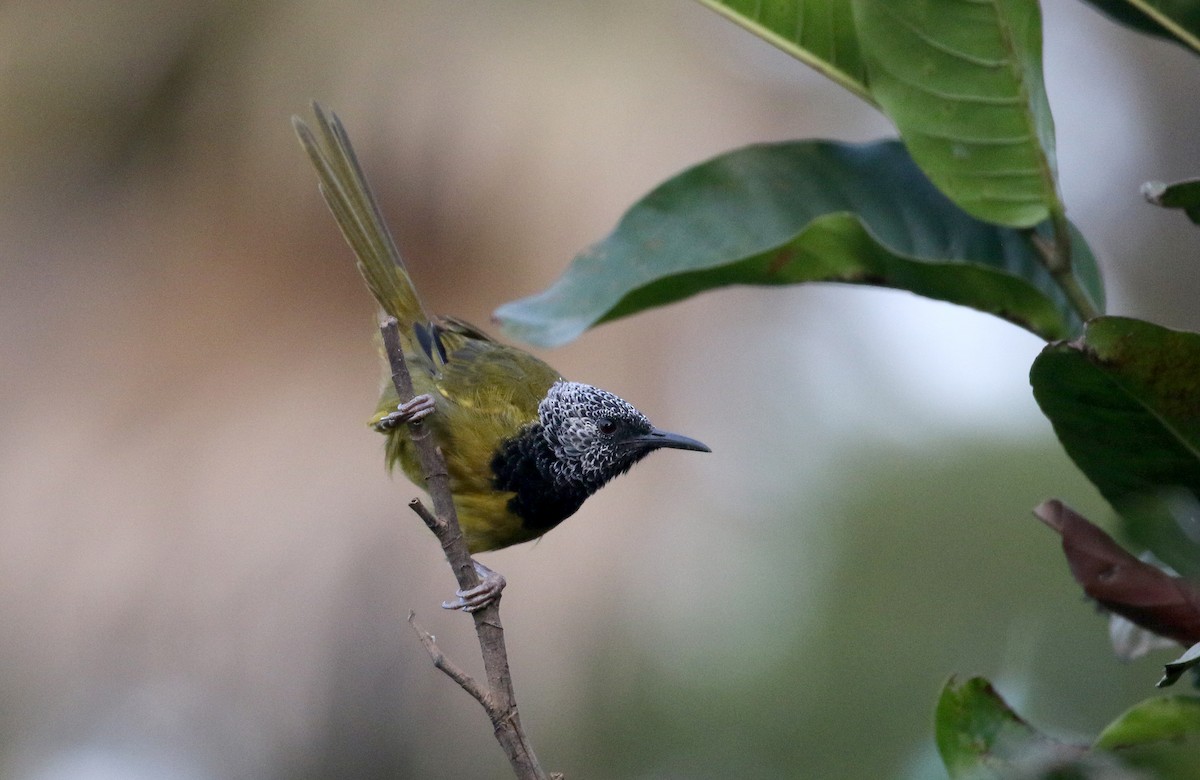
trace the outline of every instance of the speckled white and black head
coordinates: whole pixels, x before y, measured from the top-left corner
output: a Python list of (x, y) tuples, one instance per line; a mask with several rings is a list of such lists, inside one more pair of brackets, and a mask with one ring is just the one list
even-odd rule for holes
[(656, 449), (671, 448), (709, 452), (709, 448), (699, 441), (655, 428), (644, 414), (613, 393), (582, 383), (559, 381), (553, 385), (539, 405), (539, 422), (505, 445), (493, 463), (497, 487), (517, 493), (509, 507), (521, 517), (528, 526), (548, 529), (575, 512), (587, 497)]

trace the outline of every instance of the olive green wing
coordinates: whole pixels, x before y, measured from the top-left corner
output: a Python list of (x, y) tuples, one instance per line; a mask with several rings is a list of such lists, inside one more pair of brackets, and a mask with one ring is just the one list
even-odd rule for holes
[[(435, 399), (436, 412), (426, 420), (443, 449), (451, 477), (463, 490), (491, 488), (491, 462), (501, 444), (538, 419), (538, 406), (560, 374), (539, 359), (523, 351), (492, 340), (476, 328), (460, 320), (439, 319), (428, 336), (417, 337), (423, 348), (429, 343), (429, 353), (417, 357), (432, 364), (435, 370), (413, 374), (415, 392), (429, 394)], [(388, 465), (398, 462), (410, 477), (417, 465), (405, 429), (398, 430), (389, 436)], [(394, 410), (398, 401), (393, 388), (385, 388), (375, 420)]]

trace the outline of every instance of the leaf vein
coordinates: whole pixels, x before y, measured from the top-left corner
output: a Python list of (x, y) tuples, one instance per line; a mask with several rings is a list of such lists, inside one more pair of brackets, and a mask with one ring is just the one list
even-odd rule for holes
[(885, 3), (881, 3), (879, 7), (882, 11), (928, 46), (947, 55), (966, 63), (982, 68), (991, 69), (999, 69), (1008, 67), (1009, 63), (1006, 59), (991, 59), (957, 49), (950, 45), (933, 37), (904, 17), (899, 14)]
[(910, 133), (932, 139), (974, 146), (992, 147), (997, 146), (1014, 146), (1023, 145), (1035, 138), (1031, 133), (1024, 133), (1014, 136), (999, 136), (990, 138), (984, 137), (969, 137), (923, 130), (918, 128), (911, 128)]
[(955, 93), (937, 89), (931, 86), (910, 80), (894, 69), (881, 66), (884, 71), (898, 82), (914, 90), (948, 101), (974, 104), (979, 105), (1004, 106), (1022, 106), (1022, 98), (1020, 94), (1000, 96), (994, 96), (979, 94)]

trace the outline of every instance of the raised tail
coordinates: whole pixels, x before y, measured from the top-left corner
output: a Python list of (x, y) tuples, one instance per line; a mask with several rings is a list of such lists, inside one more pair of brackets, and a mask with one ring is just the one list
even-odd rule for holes
[(320, 178), (320, 189), (345, 238), (357, 256), (357, 266), (371, 292), (385, 313), (397, 318), (403, 333), (411, 333), (414, 323), (425, 324), (429, 318), (422, 306), (393, 239), (386, 225), (344, 128), (337, 116), (314, 101), (313, 108), (324, 149), (304, 121), (295, 115), (292, 119), (294, 128)]

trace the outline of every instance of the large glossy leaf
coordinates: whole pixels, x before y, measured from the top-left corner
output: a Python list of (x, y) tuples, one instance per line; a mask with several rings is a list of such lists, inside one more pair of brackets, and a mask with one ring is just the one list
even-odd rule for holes
[(866, 85), (866, 71), (857, 40), (850, 0), (699, 0), (700, 2), (819, 71), (869, 102), (874, 102)]
[(1131, 318), (1104, 317), (1088, 322), (1081, 340), (1048, 345), (1035, 361), (1030, 373), (1034, 395), (1069, 455), (1122, 516), (1126, 533), (1184, 575), (1200, 576), (1200, 512), (1196, 497), (1200, 496), (1200, 334), (1175, 331)]
[(897, 126), (914, 159), (941, 190), (969, 213), (981, 219), (1015, 227), (1029, 227), (1063, 212), (1057, 185), (1054, 128), (1042, 78), (1041, 23), (1037, 0), (853, 0), (859, 40), (867, 60), (870, 91)]
[(1176, 41), (1200, 53), (1200, 4), (1193, 0), (1086, 0), (1091, 4), (1121, 23), (1143, 32)]
[(938, 751), (952, 780), (963, 778), (1002, 777), (1008, 774), (1005, 770), (1017, 763), (1031, 764), (1041, 759), (1052, 759), (1057, 762), (1076, 757), (1083, 752), (1080, 748), (1064, 745), (1048, 738), (1030, 726), (1014, 712), (985, 679), (977, 677), (958, 683), (952, 679), (945, 686), (937, 704), (935, 716), (935, 737)]
[[(932, 186), (897, 141), (858, 145), (811, 141), (752, 146), (726, 154), (681, 173), (654, 190), (631, 208), (608, 237), (576, 257), (563, 276), (543, 293), (499, 307), (495, 315), (512, 336), (545, 346), (565, 343), (595, 324), (730, 284), (772, 285), (829, 281), (893, 287), (986, 311), (1016, 323), (1050, 340), (1076, 332), (1080, 321), (1057, 282), (1043, 267), (1027, 232), (996, 226), (970, 217)], [(1074, 271), (1099, 306), (1103, 304), (1099, 278), (1084, 240), (1074, 240)]]

